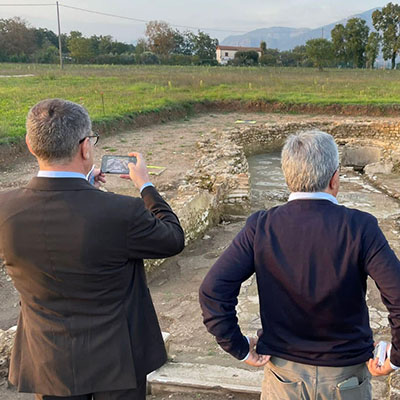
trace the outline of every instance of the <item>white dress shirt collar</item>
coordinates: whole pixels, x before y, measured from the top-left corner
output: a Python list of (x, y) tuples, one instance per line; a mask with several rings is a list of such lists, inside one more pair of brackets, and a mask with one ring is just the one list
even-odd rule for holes
[(40, 170), (37, 175), (38, 177), (53, 178), (81, 178), (87, 180), (86, 176), (84, 174), (75, 172), (67, 171), (44, 171)]
[(324, 192), (292, 192), (289, 197), (288, 201), (299, 200), (327, 200), (337, 205), (339, 204), (336, 198), (332, 195), (328, 193)]

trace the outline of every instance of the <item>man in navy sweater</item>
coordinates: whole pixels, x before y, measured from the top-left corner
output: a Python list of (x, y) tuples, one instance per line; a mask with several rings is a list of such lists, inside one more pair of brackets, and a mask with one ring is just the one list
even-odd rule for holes
[[(385, 375), (400, 367), (400, 263), (378, 226), (376, 218), (367, 213), (339, 205), (336, 199), (339, 188), (339, 159), (337, 147), (331, 135), (318, 131), (290, 135), (282, 151), (282, 168), (291, 194), (286, 204), (267, 210), (259, 211), (249, 217), (245, 226), (207, 274), (200, 288), (200, 300), (205, 324), (209, 332), (213, 334), (222, 348), (238, 359), (256, 367), (265, 366), (265, 377), (263, 382), (262, 399), (297, 399), (304, 398), (333, 399), (371, 399), (370, 375)], [(389, 313), (392, 336), (391, 352), (383, 365), (372, 359), (374, 346), (366, 301), (367, 276), (376, 282)], [(244, 337), (238, 325), (235, 308), (241, 284), (254, 273), (256, 274), (259, 295), (262, 332), (259, 338)]]

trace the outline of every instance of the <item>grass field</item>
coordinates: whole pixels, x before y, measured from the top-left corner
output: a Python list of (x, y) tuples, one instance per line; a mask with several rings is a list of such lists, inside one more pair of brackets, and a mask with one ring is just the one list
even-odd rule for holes
[(400, 71), (378, 70), (326, 70), (321, 72), (310, 68), (244, 68), (222, 67), (138, 66), (81, 66), (69, 65), (61, 72), (57, 66), (22, 64), (0, 64), (0, 76), (30, 74), (35, 76), (19, 78), (0, 77), (0, 142), (14, 141), (23, 136), (25, 132), (25, 118), (30, 107), (44, 98), (59, 97), (80, 103), (86, 107), (94, 121), (113, 120), (137, 113), (159, 110), (195, 102), (225, 100), (262, 101), (301, 104), (317, 104), (321, 105), (334, 104), (387, 105), (400, 103)]

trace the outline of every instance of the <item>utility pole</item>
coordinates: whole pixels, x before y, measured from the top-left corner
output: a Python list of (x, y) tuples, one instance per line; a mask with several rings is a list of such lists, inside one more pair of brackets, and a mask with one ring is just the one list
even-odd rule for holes
[(322, 26), (322, 40), (324, 37), (324, 29)]
[(61, 31), (60, 24), (59, 3), (58, 0), (57, 2), (56, 0), (57, 11), (58, 29), (59, 50), (60, 64), (60, 69), (63, 69), (62, 49)]

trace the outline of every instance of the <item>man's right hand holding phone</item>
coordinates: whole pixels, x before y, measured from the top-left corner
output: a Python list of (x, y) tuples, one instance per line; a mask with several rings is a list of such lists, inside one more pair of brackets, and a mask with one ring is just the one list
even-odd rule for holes
[(128, 179), (132, 180), (136, 187), (140, 190), (145, 183), (149, 183), (150, 179), (145, 160), (141, 153), (132, 152), (127, 155), (136, 157), (137, 160), (136, 163), (128, 163), (129, 171), (129, 175), (120, 175), (120, 177), (124, 179)]

